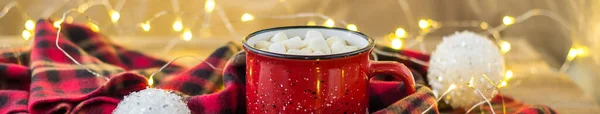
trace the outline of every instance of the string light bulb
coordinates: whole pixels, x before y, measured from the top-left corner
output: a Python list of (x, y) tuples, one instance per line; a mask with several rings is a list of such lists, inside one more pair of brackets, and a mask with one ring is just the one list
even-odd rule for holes
[(357, 26), (354, 24), (348, 24), (347, 27), (347, 29), (354, 31), (358, 31)]
[(403, 44), (404, 43), (400, 40), (402, 39), (396, 38), (394, 38), (391, 43), (393, 49), (397, 49), (395, 50), (401, 49), (401, 48)]
[(471, 77), (470, 81), (468, 83), (468, 87), (475, 87), (473, 86), (474, 84), (473, 85), (474, 81), (474, 77)]
[(451, 84), (448, 89), (447, 91), (450, 91), (456, 88), (456, 85), (455, 84)]
[(186, 31), (185, 29), (182, 35), (183, 40), (188, 41), (190, 41), (192, 39), (193, 35), (190, 29), (186, 29)]
[(151, 29), (150, 22), (148, 21), (145, 22), (140, 24), (140, 27), (144, 30), (142, 31), (146, 31), (146, 32), (150, 30)]
[(481, 29), (485, 29), (484, 30), (489, 28), (489, 27), (488, 23), (484, 22), (481, 22), (480, 25)]
[(244, 13), (241, 17), (241, 21), (244, 22), (245, 22), (249, 21), (254, 20), (254, 16), (248, 13)]
[(578, 52), (578, 56), (581, 56), (587, 54), (585, 52), (587, 51), (584, 51), (588, 49), (586, 48), (582, 47), (577, 49)]
[(513, 73), (512, 70), (507, 70), (505, 74), (505, 80), (507, 80), (513, 77)]
[(114, 10), (111, 10), (109, 14), (110, 14), (111, 18), (111, 20), (114, 24), (115, 23), (120, 19), (120, 13)]
[(214, 0), (206, 0), (205, 5), (205, 10), (206, 12), (210, 12), (214, 11), (215, 7), (215, 3)]
[(32, 31), (35, 27), (35, 23), (31, 20), (27, 20), (25, 24), (25, 28), (30, 31)]
[(331, 19), (327, 19), (324, 24), (324, 26), (329, 27), (334, 27), (335, 26), (335, 22)]
[(405, 38), (407, 36), (406, 33), (405, 29), (401, 28), (397, 28), (395, 32), (395, 36), (398, 38)]
[(55, 28), (60, 28), (62, 23), (63, 23), (63, 20), (58, 20), (54, 22), (53, 25)]
[(580, 49), (575, 48), (571, 48), (568, 53), (567, 58), (567, 60), (571, 61), (578, 56), (578, 55), (583, 53), (584, 52)]
[(24, 40), (28, 40), (32, 37), (32, 33), (30, 31), (26, 30), (25, 29), (22, 33), (22, 36)]
[(308, 21), (307, 24), (309, 26), (315, 26), (316, 24), (316, 22), (314, 21)]
[(154, 78), (153, 77), (149, 77), (147, 81), (148, 85), (148, 86), (152, 87), (154, 83)]
[(503, 54), (508, 52), (508, 50), (509, 52), (511, 48), (511, 44), (509, 42), (505, 41), (500, 41), (500, 45), (501, 53), (503, 53)]
[(89, 26), (91, 30), (95, 32), (99, 32), (99, 26), (93, 23), (89, 22), (87, 25)]
[(431, 20), (420, 19), (422, 20), (419, 20), (418, 24), (421, 29), (425, 29), (431, 26), (430, 21)]
[(177, 18), (173, 24), (173, 26), (172, 26), (174, 31), (178, 32), (182, 30), (183, 28), (182, 20), (179, 18)]
[(78, 8), (77, 6), (77, 11), (81, 12), (85, 12), (89, 7), (89, 5), (87, 4), (81, 4), (81, 6), (80, 4)]
[(515, 18), (511, 16), (504, 16), (503, 19), (503, 24), (509, 26), (507, 25), (511, 25), (515, 23)]
[(63, 22), (70, 23), (72, 23), (74, 19), (72, 16), (69, 16), (65, 18)]
[(502, 81), (498, 86), (500, 88), (507, 86), (507, 82), (506, 81)]

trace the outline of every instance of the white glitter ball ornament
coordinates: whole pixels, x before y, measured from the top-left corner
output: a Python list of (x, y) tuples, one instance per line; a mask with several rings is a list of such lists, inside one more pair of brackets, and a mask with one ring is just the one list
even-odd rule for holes
[[(504, 61), (499, 49), (492, 41), (483, 36), (467, 31), (464, 32), (458, 32), (453, 35), (443, 38), (443, 41), (437, 46), (436, 50), (432, 53), (429, 65), (428, 76), (428, 80), (432, 87), (434, 94), (438, 97), (448, 89), (449, 89), (450, 85), (455, 84), (455, 88), (444, 97), (444, 101), (455, 108), (468, 108), (479, 102), (485, 101), (475, 88), (479, 89), (488, 100), (497, 94), (497, 91), (490, 82), (490, 80), (497, 85), (503, 78), (504, 70), (505, 70)], [(490, 79), (488, 80), (485, 76), (486, 76)]]
[(182, 97), (169, 91), (164, 90), (160, 89), (150, 88), (145, 89), (138, 92), (133, 92), (128, 95), (119, 103), (117, 107), (113, 112), (113, 114), (189, 114), (191, 113), (187, 105), (182, 99)]

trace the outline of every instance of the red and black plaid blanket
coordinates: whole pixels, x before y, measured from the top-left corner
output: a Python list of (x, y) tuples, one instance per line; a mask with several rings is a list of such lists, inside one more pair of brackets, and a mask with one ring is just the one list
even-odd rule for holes
[[(55, 44), (57, 30), (48, 20), (39, 20), (37, 24), (33, 41), (29, 47), (23, 48), (8, 48), (0, 49), (0, 114), (11, 113), (31, 113), (35, 114), (58, 113), (111, 113), (116, 107), (119, 101), (130, 92), (142, 90), (148, 86), (147, 77), (167, 62), (115, 45), (103, 36), (81, 25), (63, 24), (58, 44), (76, 60), (80, 62), (84, 67), (74, 63), (57, 48)], [(230, 43), (218, 49), (201, 63), (191, 68), (185, 68), (179, 65), (173, 64), (155, 75), (154, 86), (158, 88), (173, 90), (185, 94), (189, 107), (193, 113), (245, 113), (244, 93), (245, 69), (245, 55), (240, 46)], [(403, 93), (403, 84), (398, 82), (371, 81), (369, 112), (374, 113), (419, 113), (435, 103), (435, 98), (423, 79), (426, 72), (426, 67), (412, 62), (398, 59), (383, 55), (378, 55), (379, 60), (393, 60), (401, 62), (410, 67), (418, 82), (417, 93), (410, 95)], [(500, 96), (494, 99), (498, 113), (502, 113), (502, 108), (506, 108), (507, 113), (526, 113), (530, 114), (545, 113), (554, 113), (556, 112), (544, 106), (536, 106), (520, 103), (511, 99)], [(397, 51), (382, 47), (377, 47), (385, 51), (393, 52), (425, 61), (429, 59), (428, 55), (407, 51)], [(436, 104), (429, 113), (440, 113), (440, 109)], [(487, 107), (483, 106), (474, 113), (487, 112)], [(102, 76), (97, 77), (84, 69), (88, 68)], [(214, 70), (207, 63), (213, 64), (214, 66), (224, 70)], [(502, 107), (500, 100), (502, 97), (506, 107)], [(386, 80), (382, 76), (379, 80)], [(109, 77), (108, 81), (103, 77)]]

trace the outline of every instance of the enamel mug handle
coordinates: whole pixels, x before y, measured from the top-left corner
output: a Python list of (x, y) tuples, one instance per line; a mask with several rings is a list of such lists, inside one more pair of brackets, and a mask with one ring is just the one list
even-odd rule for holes
[(370, 66), (368, 75), (370, 79), (375, 76), (382, 74), (384, 74), (393, 75), (394, 79), (403, 81), (404, 82), (405, 88), (405, 92), (406, 92), (408, 96), (416, 92), (415, 85), (415, 81), (411, 72), (405, 65), (397, 62), (389, 61), (372, 61)]

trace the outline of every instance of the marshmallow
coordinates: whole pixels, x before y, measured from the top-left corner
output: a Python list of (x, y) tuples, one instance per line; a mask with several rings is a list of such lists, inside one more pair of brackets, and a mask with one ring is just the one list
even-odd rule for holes
[(299, 55), (304, 54), (300, 51), (302, 50), (295, 49), (291, 49), (289, 50), (288, 50), (286, 54), (290, 54)]
[(280, 42), (274, 42), (276, 43), (272, 43), (269, 47), (268, 49), (270, 52), (281, 53), (286, 53), (286, 49), (284, 44)]
[(256, 48), (261, 49), (265, 49), (270, 48), (268, 47), (272, 44), (271, 43), (267, 41), (261, 41), (263, 40), (259, 41), (253, 46)]
[(330, 48), (329, 47), (324, 39), (313, 39), (312, 41), (311, 39), (308, 45), (308, 47), (314, 51), (320, 51), (326, 54), (330, 54), (331, 52)]
[(326, 54), (320, 51), (316, 51), (311, 54), (313, 55), (323, 55)]
[(286, 34), (282, 32), (279, 32), (275, 34), (270, 40), (272, 42), (277, 42), (284, 41), (288, 39)]
[(308, 39), (321, 39), (325, 40), (324, 39), (323, 35), (319, 32), (314, 30), (309, 30), (306, 35), (305, 40)]
[(307, 55), (313, 53), (311, 49), (307, 47), (303, 48), (299, 51), (303, 52), (300, 54), (306, 54)]
[(344, 48), (346, 47), (345, 43), (341, 42), (336, 42), (331, 45), (331, 49), (332, 53), (342, 53)]
[(335, 36), (328, 37), (326, 41), (322, 34), (315, 30), (309, 30), (306, 34), (306, 38), (302, 38), (298, 36), (293, 37), (288, 39), (286, 34), (282, 32), (275, 33), (269, 40), (265, 40), (259, 41), (255, 44), (254, 43), (254, 48), (271, 52), (276, 53), (298, 55), (320, 55), (350, 52), (359, 49), (358, 47), (354, 46), (348, 46), (349, 44), (342, 38)]
[(306, 44), (304, 44), (302, 39), (300, 37), (296, 36), (297, 37), (294, 37), (290, 39), (283, 41), (283, 42), (287, 49), (299, 49), (306, 46)]
[(345, 44), (346, 43), (345, 40), (335, 36), (331, 36), (333, 37), (329, 37), (326, 41), (330, 47), (331, 46), (333, 45), (333, 44), (337, 42), (341, 42)]
[(353, 51), (358, 49), (358, 47), (354, 46), (345, 46), (342, 50), (341, 52), (344, 53), (344, 52), (348, 52)]
[(310, 43), (311, 39), (305, 39), (301, 42), (306, 46)]

